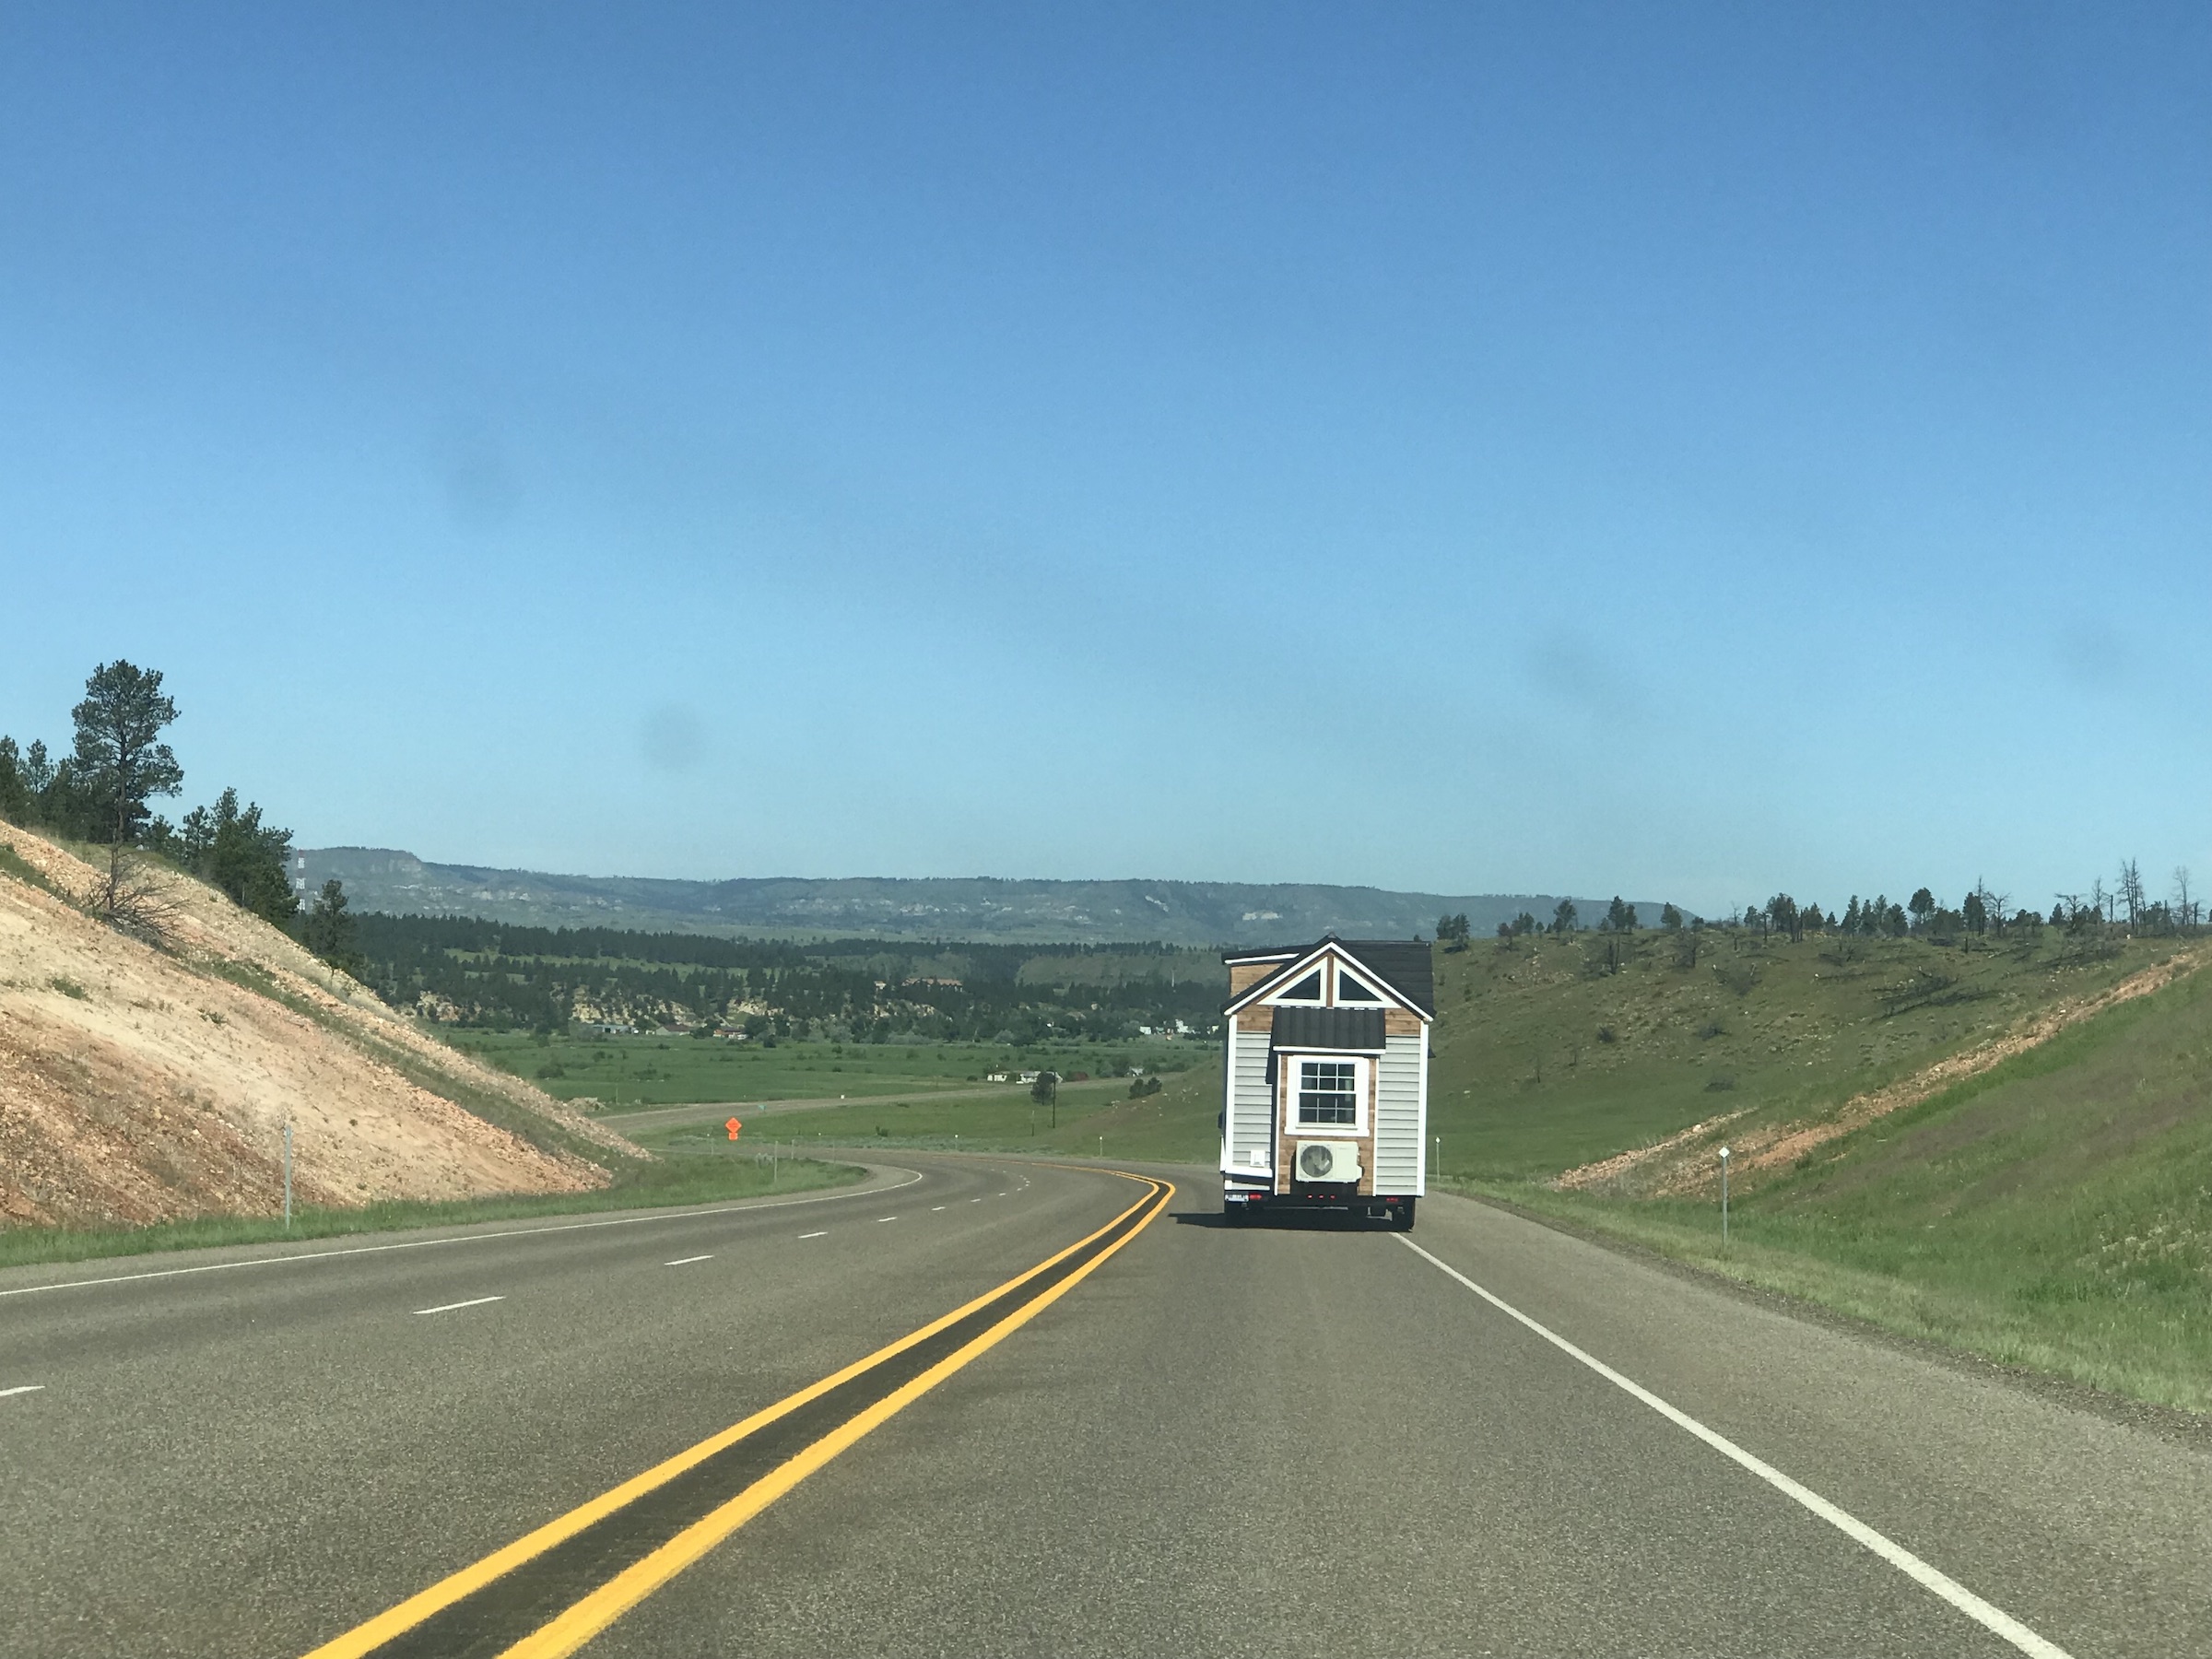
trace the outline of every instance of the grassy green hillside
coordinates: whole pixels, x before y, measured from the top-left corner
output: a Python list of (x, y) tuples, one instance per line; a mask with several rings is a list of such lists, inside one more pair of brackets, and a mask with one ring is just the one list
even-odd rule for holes
[[(1814, 938), (1794, 946), (1731, 938), (1692, 971), (1651, 939), (1623, 973), (1591, 976), (1591, 942), (1482, 959), (1487, 947), (1440, 961), (1446, 989), (1435, 1087), (1447, 1170), (1461, 1184), (1931, 1340), (2188, 1410), (2212, 1410), (2212, 975), (2181, 977), (2165, 989), (2110, 1006), (2002, 1062), (1872, 1121), (1858, 1122), (1846, 1101), (2088, 998), (2175, 955), (2179, 941), (2073, 938), (2049, 931), (1984, 954), (1898, 940), (1853, 957)], [(1691, 1147), (1698, 1173), (1717, 1140), (1772, 1142), (1781, 1125), (1807, 1125), (1835, 1136), (1735, 1182), (1730, 1241), (1724, 1246), (1710, 1182), (1686, 1190), (1682, 1163), (1661, 1160), (1584, 1192), (1559, 1191), (1547, 1177), (1727, 1113)]]
[(2093, 995), (2176, 952), (2179, 941), (2109, 939), (2044, 928), (1970, 950), (1920, 940), (1761, 939), (1743, 930), (1708, 930), (1698, 936), (1696, 962), (1688, 961), (1688, 938), (1647, 932), (1616, 943), (1589, 933), (1502, 948), (1492, 941), (1436, 957), (1440, 1017), (1431, 1083), (1433, 1132), (1443, 1136), (1446, 1171), (1493, 1182), (1543, 1179), (1724, 1114), (1743, 1113), (1747, 1123), (1803, 1117), (1897, 1079), (2043, 1011)]

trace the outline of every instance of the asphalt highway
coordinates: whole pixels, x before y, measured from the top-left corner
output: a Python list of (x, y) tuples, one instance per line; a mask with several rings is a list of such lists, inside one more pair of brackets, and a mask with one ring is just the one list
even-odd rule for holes
[(2198, 1443), (1765, 1306), (1478, 1205), (1432, 1196), (1413, 1235), (1312, 1227), (1223, 1228), (1211, 1176), (902, 1155), (863, 1189), (717, 1208), (48, 1267), (0, 1273), (0, 1650), (13, 1659), (378, 1653), (645, 1655), (1264, 1653), (2202, 1655), (2212, 1648), (2212, 1456)]

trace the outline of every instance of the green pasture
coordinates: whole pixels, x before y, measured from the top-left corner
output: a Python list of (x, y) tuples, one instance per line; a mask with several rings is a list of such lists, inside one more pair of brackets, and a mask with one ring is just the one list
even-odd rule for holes
[(603, 1111), (685, 1103), (907, 1095), (980, 1085), (988, 1072), (1041, 1069), (1100, 1072), (1132, 1064), (1155, 1070), (1191, 1064), (1211, 1054), (1211, 1044), (1182, 1042), (1078, 1043), (1023, 1050), (977, 1043), (882, 1043), (779, 1041), (774, 1046), (676, 1035), (590, 1037), (448, 1029), (439, 1033), (451, 1046), (528, 1080), (561, 1100), (595, 1100)]
[[(1055, 1109), (1032, 1101), (1028, 1088), (1016, 1087), (973, 1098), (934, 1098), (924, 1093), (891, 1094), (849, 1104), (769, 1116), (745, 1126), (739, 1146), (775, 1142), (796, 1147), (912, 1147), (1069, 1155), (1140, 1161), (1194, 1162), (1210, 1166), (1216, 1161), (1220, 1089), (1219, 1060), (1211, 1054), (1186, 1072), (1163, 1076), (1161, 1093), (1132, 1099), (1126, 1080), (1063, 1085)], [(704, 1127), (645, 1132), (641, 1142), (654, 1147), (714, 1136), (720, 1131)]]

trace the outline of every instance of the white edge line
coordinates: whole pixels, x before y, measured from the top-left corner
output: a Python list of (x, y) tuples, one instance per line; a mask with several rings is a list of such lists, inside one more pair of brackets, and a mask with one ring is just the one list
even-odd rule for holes
[(0, 1389), (0, 1397), (6, 1397), (42, 1391), (45, 1385), (40, 1384), (26, 1384)]
[(491, 1295), (414, 1311), (418, 1315), (440, 1313), (444, 1312), (454, 1311), (498, 1301), (505, 1299), (502, 1295)]
[(686, 1265), (713, 1259), (713, 1255), (710, 1253), (670, 1261), (664, 1264), (666, 1267)]
[(358, 1255), (657, 1221), (703, 1218), (877, 1195), (900, 1189), (925, 1179), (922, 1171), (910, 1171), (907, 1179), (887, 1187), (872, 1187), (857, 1192), (839, 1192), (789, 1199), (749, 1202), (705, 1209), (659, 1210), (597, 1220), (406, 1241), (384, 1244), (276, 1255), (74, 1281), (0, 1289), (0, 1298), (162, 1278), (245, 1267), (324, 1260)]
[(1522, 1325), (1776, 1488), (2033, 1659), (2072, 1659), (2062, 1649), (1883, 1535), (1524, 1313), (1402, 1234), (1398, 1241)]

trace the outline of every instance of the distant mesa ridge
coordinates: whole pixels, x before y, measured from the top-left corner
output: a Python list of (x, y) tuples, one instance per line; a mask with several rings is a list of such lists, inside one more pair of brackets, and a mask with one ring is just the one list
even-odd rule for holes
[[(932, 877), (740, 878), (717, 881), (578, 876), (430, 863), (399, 850), (339, 847), (296, 851), (292, 873), (296, 887), (310, 894), (333, 877), (343, 882), (353, 909), (391, 913), (470, 915), (523, 925), (616, 927), (633, 930), (955, 939), (1013, 943), (1154, 943), (1194, 947), (1305, 942), (1332, 931), (1351, 938), (1430, 936), (1440, 915), (1465, 913), (1477, 937), (1525, 910), (1548, 923), (1558, 895), (1443, 895), (1331, 885)], [(1596, 921), (1609, 900), (1575, 897), (1585, 926)], [(1641, 922), (1655, 924), (1661, 902), (1638, 900)]]

